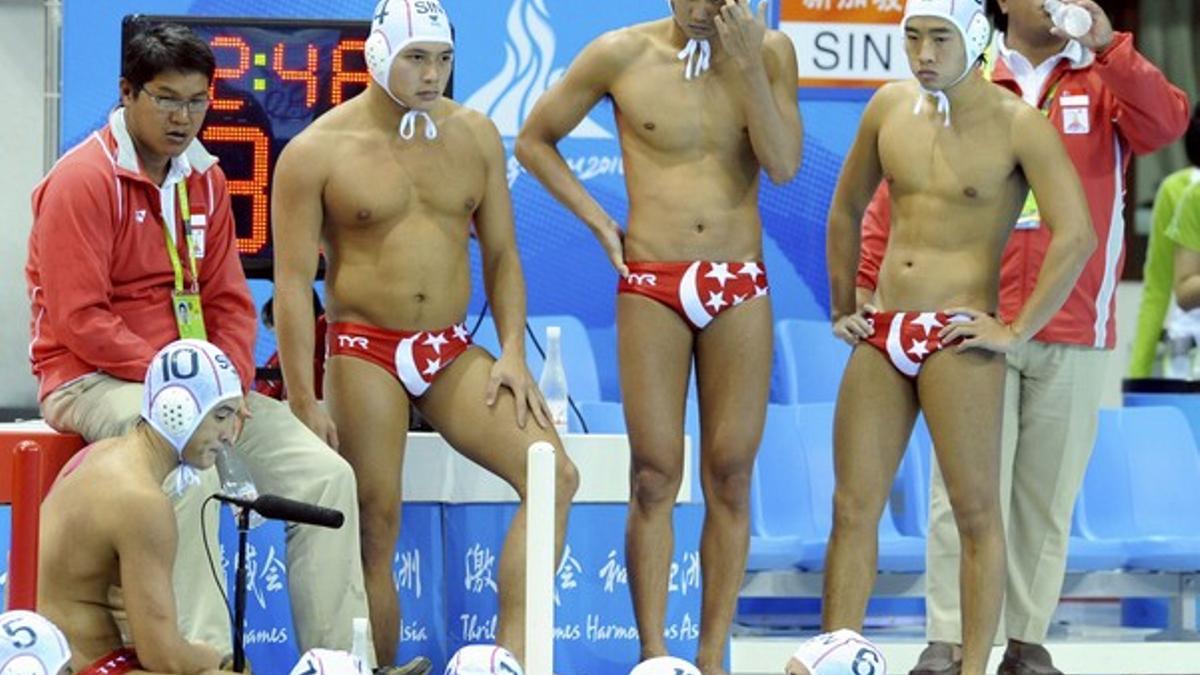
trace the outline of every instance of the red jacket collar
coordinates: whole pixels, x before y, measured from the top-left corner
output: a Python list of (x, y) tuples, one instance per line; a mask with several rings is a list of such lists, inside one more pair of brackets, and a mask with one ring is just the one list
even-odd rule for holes
[[(108, 124), (98, 137), (104, 151), (119, 177), (154, 184), (151, 180), (142, 173), (133, 140), (126, 127), (123, 107), (117, 107), (110, 114)], [(190, 173), (204, 174), (216, 164), (218, 159), (206, 150), (199, 139), (194, 139), (181, 156), (176, 161), (183, 161), (186, 167), (190, 169)]]

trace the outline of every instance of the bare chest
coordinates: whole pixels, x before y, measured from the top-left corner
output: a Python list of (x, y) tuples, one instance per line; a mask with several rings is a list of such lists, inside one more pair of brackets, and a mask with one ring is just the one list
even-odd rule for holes
[(464, 220), (471, 217), (483, 198), (486, 175), (483, 159), (473, 143), (461, 138), (449, 137), (431, 141), (390, 139), (382, 143), (357, 142), (338, 149), (335, 167), (325, 184), (323, 198), (326, 225), (336, 228), (362, 228), (382, 224), (393, 225), (414, 217), (436, 219)]
[(1005, 130), (984, 124), (961, 128), (946, 127), (939, 121), (916, 115), (896, 114), (881, 128), (879, 136), (879, 154), (884, 175), (896, 196), (919, 194), (942, 199), (948, 203), (966, 205), (993, 203), (1010, 195), (1016, 181), (1020, 180), (1010, 141)]
[(749, 149), (749, 139), (739, 91), (731, 80), (730, 68), (716, 68), (693, 80), (685, 80), (683, 62), (676, 61), (669, 63), (655, 63), (633, 69), (617, 81), (611, 91), (623, 137), (636, 141), (653, 150), (664, 152), (703, 152), (732, 153)]

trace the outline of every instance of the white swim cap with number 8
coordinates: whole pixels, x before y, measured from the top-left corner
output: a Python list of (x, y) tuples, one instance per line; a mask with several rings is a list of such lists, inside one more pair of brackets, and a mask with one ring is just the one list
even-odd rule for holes
[(875, 645), (855, 631), (845, 629), (819, 635), (807, 641), (798, 648), (792, 657), (807, 669), (809, 675), (887, 675), (886, 661), (879, 649)]

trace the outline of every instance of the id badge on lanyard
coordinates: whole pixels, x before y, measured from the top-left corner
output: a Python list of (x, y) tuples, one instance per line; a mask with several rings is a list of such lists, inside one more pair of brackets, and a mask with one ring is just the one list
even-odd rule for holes
[[(175, 316), (180, 339), (207, 339), (199, 291), (199, 284), (193, 238), (185, 233), (184, 237), (186, 244), (188, 262), (191, 279), (190, 283), (186, 288), (184, 282), (184, 270), (167, 224), (164, 218), (164, 232), (169, 258), (173, 267), (175, 286), (172, 295), (172, 310)], [(181, 216), (184, 223), (190, 223), (191, 217), (186, 185), (184, 179), (177, 183), (177, 192)]]

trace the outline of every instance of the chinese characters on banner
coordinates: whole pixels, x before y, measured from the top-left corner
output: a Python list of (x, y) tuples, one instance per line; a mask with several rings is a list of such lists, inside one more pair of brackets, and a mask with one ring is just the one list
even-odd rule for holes
[(793, 40), (797, 51), (800, 87), (841, 88), (875, 88), (888, 81), (908, 78), (910, 73), (904, 51), (903, 37), (898, 27), (903, 14), (904, 0), (782, 0), (779, 28)]

